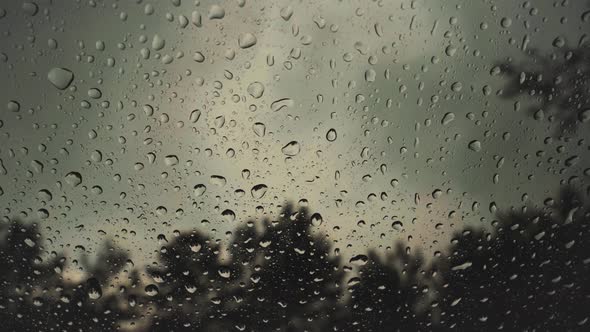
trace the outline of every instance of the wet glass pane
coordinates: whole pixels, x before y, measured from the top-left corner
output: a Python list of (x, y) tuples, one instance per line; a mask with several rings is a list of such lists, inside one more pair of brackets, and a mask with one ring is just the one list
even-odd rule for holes
[(590, 5), (589, 1), (457, 0), (256, 1), (250, 0), (2, 0), (0, 12), (0, 331), (588, 331), (590, 311)]

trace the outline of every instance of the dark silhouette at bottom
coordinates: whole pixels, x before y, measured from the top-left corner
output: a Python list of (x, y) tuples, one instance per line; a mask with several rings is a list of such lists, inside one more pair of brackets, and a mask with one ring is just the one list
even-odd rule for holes
[(455, 233), (446, 253), (427, 260), (418, 250), (398, 241), (386, 255), (373, 250), (344, 262), (327, 236), (316, 229), (307, 210), (286, 206), (276, 220), (250, 221), (235, 229), (230, 243), (214, 239), (197, 230), (175, 234), (160, 250), (157, 263), (143, 270), (136, 269), (129, 263), (126, 253), (107, 242), (93, 265), (83, 258), (78, 264), (62, 254), (44, 252), (42, 238), (37, 225), (11, 221), (0, 228), (0, 283), (0, 316), (3, 331), (386, 331), (419, 331), (442, 330), (475, 331), (587, 331), (590, 311), (590, 248), (587, 240), (590, 216), (590, 202), (570, 188), (565, 188), (556, 199), (547, 199), (542, 206), (501, 212), (490, 229), (468, 227)]

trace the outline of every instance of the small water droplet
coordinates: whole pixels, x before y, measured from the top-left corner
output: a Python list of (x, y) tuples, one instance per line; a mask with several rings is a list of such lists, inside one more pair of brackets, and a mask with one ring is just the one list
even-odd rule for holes
[(326, 139), (331, 142), (334, 142), (337, 138), (337, 134), (336, 130), (332, 128), (332, 129), (329, 130), (326, 135)]

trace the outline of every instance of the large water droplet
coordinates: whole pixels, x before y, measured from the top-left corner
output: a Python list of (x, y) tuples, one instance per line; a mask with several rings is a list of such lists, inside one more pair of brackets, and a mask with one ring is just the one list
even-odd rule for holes
[(67, 89), (73, 80), (74, 76), (70, 70), (63, 68), (59, 68), (55, 67), (50, 70), (47, 75), (48, 80), (57, 88), (61, 90)]
[(481, 142), (477, 140), (472, 140), (468, 145), (469, 149), (476, 152), (480, 152), (481, 150)]
[(260, 137), (265, 137), (266, 127), (263, 123), (260, 122), (258, 122), (253, 124), (252, 128), (255, 134)]
[(175, 155), (167, 155), (166, 157), (165, 155), (164, 161), (166, 166), (174, 166), (178, 164), (179, 162), (179, 160), (177, 156)]
[(253, 97), (257, 99), (261, 97), (262, 97), (263, 94), (265, 89), (263, 84), (257, 81), (256, 81), (252, 83), (247, 87), (247, 92)]
[(282, 148), (283, 155), (284, 154), (288, 156), (296, 156), (300, 151), (300, 144), (296, 141), (292, 141), (290, 142)]
[(153, 36), (152, 43), (152, 48), (157, 51), (163, 49), (165, 45), (165, 39), (161, 38), (158, 34), (156, 34)]
[(206, 186), (203, 184), (198, 184), (194, 186), (194, 195), (195, 197), (199, 197), (203, 195), (206, 191)]
[(257, 42), (257, 40), (255, 36), (251, 33), (245, 32), (247, 33), (241, 33), (239, 36), (238, 40), (238, 44), (240, 48), (245, 49), (254, 46)]
[(329, 130), (326, 135), (326, 139), (331, 142), (335, 141), (337, 138), (337, 134), (336, 130), (332, 128), (332, 129)]
[(71, 186), (74, 187), (78, 186), (81, 182), (82, 184), (82, 177), (80, 173), (76, 172), (70, 172), (66, 174), (65, 178), (65, 182)]
[(279, 111), (284, 108), (287, 107), (292, 107), (294, 104), (293, 100), (289, 98), (283, 98), (273, 102), (271, 105), (271, 110), (275, 112)]
[(268, 190), (268, 187), (264, 184), (259, 184), (252, 187), (251, 192), (252, 197), (256, 199), (260, 199), (265, 195)]
[(450, 124), (455, 118), (455, 114), (451, 112), (447, 112), (443, 117), (441, 121), (441, 124), (446, 125)]
[(221, 6), (214, 4), (209, 9), (208, 18), (211, 19), (220, 19), (224, 18), (225, 14), (225, 10)]

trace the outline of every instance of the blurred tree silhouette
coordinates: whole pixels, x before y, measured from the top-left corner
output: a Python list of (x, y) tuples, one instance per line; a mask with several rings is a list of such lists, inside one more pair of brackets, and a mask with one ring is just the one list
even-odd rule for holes
[[(145, 275), (133, 268), (125, 253), (107, 241), (93, 263), (85, 256), (73, 271), (69, 258), (53, 252), (47, 260), (37, 225), (13, 221), (0, 227), (0, 265), (2, 269), (0, 296), (0, 317), (3, 321), (2, 331), (106, 331), (121, 330), (152, 331), (418, 331), (455, 329), (468, 331), (507, 330), (512, 331), (583, 330), (587, 327), (590, 308), (590, 250), (587, 240), (590, 221), (590, 204), (571, 188), (564, 188), (557, 200), (547, 199), (543, 208), (525, 208), (500, 214), (492, 231), (470, 228), (457, 232), (446, 255), (438, 255), (428, 263), (419, 252), (398, 241), (385, 256), (373, 250), (351, 258), (347, 267), (332, 248), (329, 237), (316, 231), (307, 209), (294, 210), (290, 205), (284, 207), (277, 221), (261, 220), (248, 222), (237, 228), (227, 246), (196, 231), (177, 233), (172, 240), (161, 248), (158, 261), (146, 269)], [(345, 273), (354, 270), (351, 266), (358, 266), (358, 273)]]
[(449, 267), (446, 273), (446, 293), (442, 302), (443, 310), (442, 317), (444, 326), (461, 330), (496, 330), (523, 331), (586, 330), (590, 309), (590, 245), (588, 241), (590, 210), (587, 203), (583, 203), (577, 193), (570, 189), (563, 189), (558, 201), (547, 200), (544, 209), (525, 209), (520, 212), (513, 211), (500, 216), (492, 234), (481, 230), (466, 229), (456, 235), (451, 247), (452, 254), (448, 259)]
[(347, 330), (364, 331), (414, 331), (427, 329), (431, 321), (425, 312), (420, 312), (417, 308), (420, 301), (430, 301), (426, 296), (429, 287), (431, 275), (427, 273), (425, 263), (421, 254), (412, 254), (409, 247), (404, 247), (404, 243), (398, 242), (392, 252), (382, 257), (375, 251), (370, 251), (367, 257), (363, 255), (354, 257), (353, 260), (364, 262), (357, 277), (352, 280), (350, 305), (350, 321)]
[(120, 262), (126, 262), (127, 256), (119, 250), (107, 247), (98, 255), (99, 259), (93, 265), (83, 265), (81, 269), (86, 270), (87, 280), (82, 283), (64, 276), (65, 257), (53, 252), (47, 262), (43, 261), (42, 239), (37, 224), (26, 224), (16, 220), (2, 226), (2, 239), (0, 243), (0, 266), (2, 270), (0, 296), (0, 316), (3, 331), (47, 331), (51, 330), (90, 331), (117, 330), (121, 319), (130, 319), (132, 312), (128, 310), (123, 310), (115, 292), (106, 293), (107, 288), (114, 288), (114, 285), (106, 286), (123, 266)]
[(580, 123), (590, 121), (590, 46), (581, 43), (575, 48), (567, 47), (562, 40), (555, 40), (554, 45), (554, 52), (543, 56), (538, 50), (527, 51), (528, 60), (519, 64), (509, 62), (503, 63), (500, 67), (509, 80), (502, 96), (513, 99), (521, 95), (527, 95), (535, 99), (538, 103), (538, 107), (534, 107), (531, 111), (535, 117), (541, 119), (543, 113), (548, 115), (550, 121), (556, 120), (559, 124), (560, 133), (570, 130), (574, 131)]
[(234, 319), (248, 331), (325, 331), (333, 328), (339, 314), (339, 301), (341, 293), (341, 282), (343, 275), (339, 257), (330, 253), (331, 246), (328, 239), (320, 234), (314, 234), (312, 221), (306, 208), (294, 211), (291, 206), (285, 206), (278, 221), (263, 221), (258, 232), (254, 230), (255, 224), (238, 229), (236, 239), (230, 249), (233, 259), (240, 264), (249, 266), (250, 270), (244, 275), (243, 288), (240, 296), (243, 300), (242, 305), (233, 312)]
[(227, 264), (221, 262), (219, 245), (195, 230), (189, 233), (181, 234), (160, 250), (158, 267), (149, 269), (149, 274), (155, 283), (145, 286), (145, 295), (153, 298), (152, 302), (156, 305), (157, 309), (154, 313), (152, 331), (171, 331), (194, 330), (211, 331), (218, 330), (229, 330), (228, 322), (224, 318), (222, 301), (231, 288), (230, 283), (235, 279), (235, 275)]
[(196, 330), (218, 331), (234, 329), (252, 331), (316, 331), (325, 330), (337, 314), (342, 275), (338, 259), (330, 255), (330, 245), (326, 238), (311, 233), (312, 224), (306, 210), (293, 211), (288, 205), (282, 212), (278, 221), (249, 222), (235, 231), (235, 235), (226, 252), (227, 259), (223, 259), (224, 253), (218, 244), (197, 232), (180, 235), (161, 250), (159, 268), (153, 268), (150, 272), (159, 289), (154, 301), (159, 308), (154, 316), (154, 330)]

